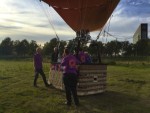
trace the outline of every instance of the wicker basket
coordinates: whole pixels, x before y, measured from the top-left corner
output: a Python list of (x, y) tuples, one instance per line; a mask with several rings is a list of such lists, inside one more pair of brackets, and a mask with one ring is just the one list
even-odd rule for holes
[[(78, 95), (82, 96), (85, 95), (89, 95), (94, 94), (101, 93), (105, 91), (106, 91), (106, 85), (107, 69), (107, 65), (79, 65), (79, 77), (78, 81), (77, 90)], [(59, 89), (64, 90), (64, 87), (62, 79), (62, 72), (59, 68), (59, 64), (57, 64), (53, 66), (58, 68), (56, 68), (50, 69), (49, 83), (52, 83), (55, 88)]]

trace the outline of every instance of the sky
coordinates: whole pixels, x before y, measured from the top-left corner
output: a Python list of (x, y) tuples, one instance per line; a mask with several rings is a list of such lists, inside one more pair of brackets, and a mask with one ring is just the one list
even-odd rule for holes
[[(69, 40), (75, 37), (75, 33), (62, 19), (54, 10), (45, 3), (38, 0), (1, 0), (0, 5), (0, 43), (4, 38), (9, 37), (13, 40), (21, 40), (26, 39), (29, 41), (33, 40), (37, 41), (37, 43), (42, 45), (47, 42), (49, 42), (52, 38), (56, 37), (55, 32), (56, 32), (60, 39), (61, 40)], [(104, 28), (112, 34), (116, 36), (118, 41), (128, 41), (132, 42), (132, 38), (134, 33), (140, 24), (141, 23), (148, 23), (149, 29), (149, 38), (150, 36), (150, 0), (120, 0), (120, 2), (114, 11), (111, 17), (110, 22), (109, 20)], [(113, 40), (115, 40), (115, 38), (106, 35), (103, 37), (104, 35), (103, 35), (98, 39), (103, 42), (107, 42)], [(95, 39), (99, 32), (99, 31), (95, 32), (92, 32), (91, 35), (93, 39)]]

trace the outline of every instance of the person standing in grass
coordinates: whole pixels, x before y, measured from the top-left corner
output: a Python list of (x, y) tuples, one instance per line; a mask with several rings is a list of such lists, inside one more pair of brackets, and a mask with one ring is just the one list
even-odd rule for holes
[(65, 103), (69, 106), (70, 106), (72, 101), (71, 98), (71, 93), (73, 96), (76, 107), (77, 106), (79, 105), (79, 102), (77, 94), (77, 80), (78, 76), (77, 71), (77, 64), (79, 63), (75, 56), (74, 56), (70, 54), (69, 55), (69, 51), (70, 50), (66, 49), (64, 51), (64, 56), (65, 56), (62, 61), (61, 64), (61, 65), (63, 68), (63, 80), (65, 88), (67, 102)]
[(58, 63), (58, 48), (56, 47), (54, 47), (54, 50), (51, 56), (50, 63), (51, 63), (50, 66), (51, 66), (50, 71), (49, 81), (48, 81), (50, 85), (52, 85), (53, 77), (55, 76), (54, 72), (55, 74), (55, 71), (59, 69), (58, 65), (59, 66), (57, 63)]
[(38, 75), (40, 74), (42, 76), (45, 86), (48, 87), (49, 86), (46, 80), (46, 77), (43, 71), (42, 60), (41, 52), (41, 48), (39, 47), (36, 48), (36, 53), (34, 55), (34, 63), (35, 75), (34, 82), (34, 86), (37, 87), (37, 83)]
[(54, 51), (51, 56), (51, 63), (53, 64), (58, 62), (58, 48), (56, 47), (55, 46)]

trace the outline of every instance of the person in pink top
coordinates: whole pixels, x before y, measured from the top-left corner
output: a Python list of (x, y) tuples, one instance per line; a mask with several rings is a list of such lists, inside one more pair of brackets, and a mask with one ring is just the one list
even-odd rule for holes
[(69, 106), (70, 106), (72, 102), (71, 95), (72, 94), (74, 99), (75, 105), (78, 106), (79, 104), (79, 100), (77, 94), (77, 77), (78, 79), (77, 70), (77, 65), (79, 62), (73, 55), (69, 54), (69, 50), (67, 49), (65, 49), (64, 52), (65, 57), (62, 60), (61, 65), (63, 68), (63, 80), (65, 88), (67, 103), (65, 103)]

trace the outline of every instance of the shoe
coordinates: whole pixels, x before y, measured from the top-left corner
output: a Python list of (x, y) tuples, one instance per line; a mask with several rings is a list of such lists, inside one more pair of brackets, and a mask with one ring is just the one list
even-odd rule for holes
[(65, 105), (70, 106), (71, 106), (71, 103), (65, 102)]
[(45, 85), (46, 87), (51, 88), (53, 87), (52, 84), (49, 84)]
[(78, 107), (81, 105), (78, 103), (76, 103), (75, 106)]
[(51, 86), (47, 84), (47, 85), (44, 86), (49, 87)]
[(47, 84), (50, 86), (52, 86), (52, 84)]
[(32, 85), (36, 88), (38, 88), (38, 86), (36, 85)]

